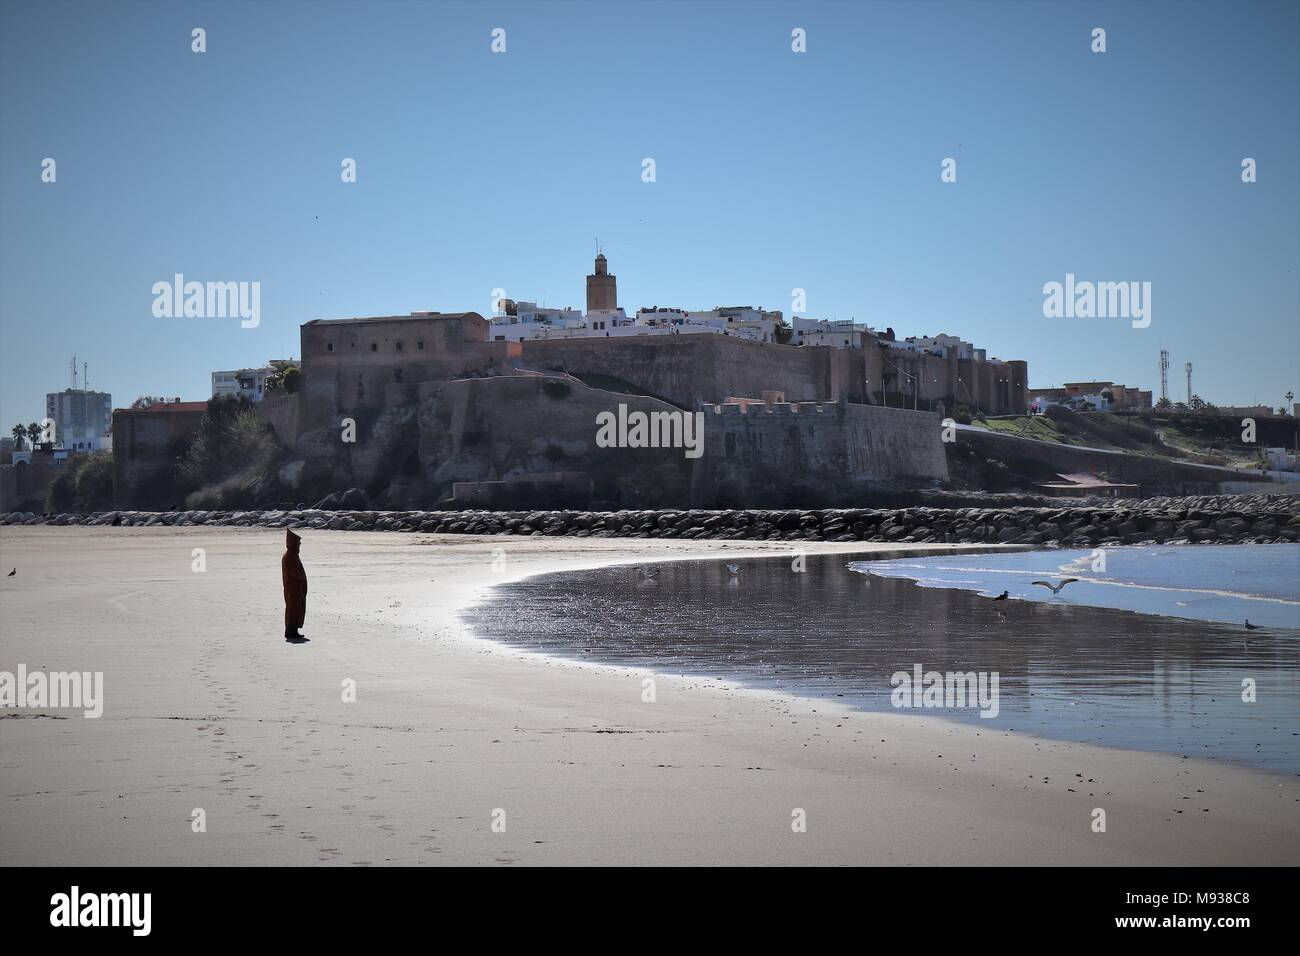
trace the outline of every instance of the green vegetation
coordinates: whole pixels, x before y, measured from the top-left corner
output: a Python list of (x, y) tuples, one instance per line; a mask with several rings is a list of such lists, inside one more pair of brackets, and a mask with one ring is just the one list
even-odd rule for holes
[(190, 440), (185, 453), (179, 460), (176, 472), (181, 491), (190, 491), (186, 504), (190, 507), (253, 507), (277, 481), (276, 471), (281, 451), (270, 426), (262, 422), (247, 404), (233, 397), (211, 399), (201, 424)]
[(1254, 446), (1242, 443), (1240, 419), (1221, 415), (1214, 406), (1194, 396), (1190, 406), (1167, 405), (1170, 411), (1144, 415), (1102, 412), (1078, 412), (1052, 405), (1044, 414), (1035, 416), (976, 417), (971, 424), (998, 433), (1068, 445), (1110, 449), (1232, 467), (1255, 466), (1259, 464), (1260, 450), (1267, 442), (1262, 435)]
[(111, 452), (94, 452), (94, 453), (70, 456), (67, 463), (49, 485), (44, 509), (51, 513), (64, 513), (73, 511), (88, 512), (112, 509), (113, 500), (113, 461)]
[(264, 386), (266, 393), (271, 394), (281, 393), (286, 395), (295, 394), (300, 390), (303, 380), (303, 374), (298, 364), (289, 360), (269, 360), (267, 366), (275, 370), (267, 378)]
[(973, 418), (971, 424), (999, 433), (1069, 445), (1082, 445), (1087, 444), (1081, 437), (1072, 435), (1058, 427), (1055, 421), (1045, 416), (1020, 416), (1004, 418)]

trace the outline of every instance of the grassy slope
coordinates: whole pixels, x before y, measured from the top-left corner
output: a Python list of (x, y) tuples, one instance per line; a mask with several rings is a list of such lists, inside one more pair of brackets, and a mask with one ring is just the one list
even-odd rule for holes
[(1205, 435), (1162, 420), (1152, 429), (1147, 421), (1093, 412), (1080, 413), (1054, 409), (1047, 415), (973, 420), (971, 424), (1001, 433), (1070, 445), (1095, 447), (1230, 466), (1256, 463), (1252, 451), (1223, 442), (1207, 440)]

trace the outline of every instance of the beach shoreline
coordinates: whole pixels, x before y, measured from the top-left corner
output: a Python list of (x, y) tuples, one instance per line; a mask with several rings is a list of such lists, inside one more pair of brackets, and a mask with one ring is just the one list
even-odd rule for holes
[[(286, 645), (279, 636), (281, 529), (218, 527), (19, 527), (0, 532), (0, 562), (19, 571), (0, 588), (0, 667), (104, 672), (106, 710), (100, 719), (1, 711), (0, 861), (8, 865), (756, 864), (1145, 865), (1295, 865), (1300, 859), (1297, 780), (1216, 762), (1046, 740), (912, 714), (866, 713), (828, 701), (732, 687), (717, 681), (655, 673), (656, 701), (643, 702), (644, 669), (584, 664), (494, 647), (464, 633), (457, 611), (498, 581), (606, 564), (756, 555), (872, 552), (863, 542), (758, 542), (301, 532), (309, 582), (306, 646)], [(1097, 808), (1106, 810), (1107, 832), (1092, 832)], [(806, 833), (790, 828), (796, 809), (806, 812)], [(341, 700), (345, 681), (355, 681), (355, 703)], [(202, 809), (207, 831), (193, 831), (193, 811)], [(964, 549), (907, 545), (907, 553)], [(503, 811), (505, 833), (492, 829), (496, 811)], [(192, 570), (202, 548), (205, 571)]]

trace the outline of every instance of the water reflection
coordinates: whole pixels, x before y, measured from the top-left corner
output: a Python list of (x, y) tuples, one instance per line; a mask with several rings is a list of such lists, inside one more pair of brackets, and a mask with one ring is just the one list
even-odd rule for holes
[[(648, 666), (662, 672), (721, 677), (806, 696), (833, 697), (867, 710), (890, 710), (891, 675), (921, 665), (925, 671), (998, 672), (1000, 713), (990, 720), (972, 708), (941, 708), (929, 713), (1057, 738), (1239, 761), (1277, 771), (1300, 771), (1300, 645), (1294, 632), (1246, 632), (1243, 628), (1088, 607), (992, 601), (969, 592), (919, 587), (910, 581), (873, 577), (849, 570), (845, 555), (807, 556), (805, 573), (794, 573), (790, 557), (742, 559), (733, 575), (720, 560), (661, 564), (653, 581), (629, 566), (550, 575), (502, 586), (483, 604), (462, 614), (467, 624), (481, 636), (561, 657), (606, 663)], [(1243, 680), (1254, 681), (1256, 702), (1243, 702)]]

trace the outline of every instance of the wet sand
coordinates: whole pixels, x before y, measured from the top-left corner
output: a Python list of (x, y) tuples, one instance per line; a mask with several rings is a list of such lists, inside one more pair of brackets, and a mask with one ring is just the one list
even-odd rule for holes
[[(562, 864), (1294, 864), (1300, 861), (1300, 787), (1297, 780), (1229, 764), (1063, 742), (932, 717), (863, 712), (836, 700), (809, 699), (692, 676), (657, 675), (655, 702), (644, 702), (642, 669), (569, 662), (479, 642), (462, 634), (454, 614), (490, 586), (526, 575), (648, 560), (786, 552), (789, 545), (306, 532), (302, 555), (310, 580), (305, 646), (283, 643), (278, 565), (284, 535), (265, 529), (8, 528), (0, 532), (0, 564), (19, 573), (0, 580), (0, 668), (104, 671), (105, 715), (96, 721), (62, 712), (0, 711), (0, 860), (9, 865)], [(1093, 809), (1106, 810), (1107, 832), (1092, 832)], [(193, 572), (193, 548), (204, 548), (205, 572)], [(806, 833), (790, 828), (794, 811), (806, 812)], [(191, 828), (195, 808), (206, 814), (206, 833)], [(356, 701), (343, 702), (344, 681), (355, 681)], [(863, 550), (820, 544), (808, 552)]]
[[(1012, 729), (1058, 739), (1242, 762), (1284, 774), (1300, 773), (1300, 632), (1193, 621), (1057, 602), (994, 601), (965, 590), (920, 587), (908, 580), (875, 577), (847, 568), (849, 556), (810, 556), (797, 572), (788, 558), (741, 559), (734, 574), (720, 562), (687, 562), (662, 566), (652, 580), (625, 566), (547, 576), (506, 585), (461, 616), (474, 633), (515, 646), (575, 659), (740, 681), (749, 686), (843, 701), (865, 710), (891, 710), (892, 675), (929, 671), (998, 674), (997, 706), (978, 707), (976, 701), (904, 711), (978, 722), (985, 729)], [(1254, 700), (1243, 701), (1243, 680), (1254, 682)]]

